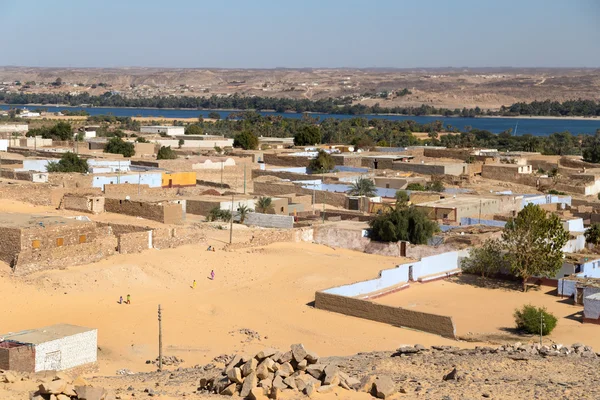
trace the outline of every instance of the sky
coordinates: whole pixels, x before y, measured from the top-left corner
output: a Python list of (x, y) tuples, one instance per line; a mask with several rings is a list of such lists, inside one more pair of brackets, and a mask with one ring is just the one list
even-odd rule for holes
[(47, 67), (123, 67), (127, 66), (193, 68), (256, 68), (355, 67), (359, 68), (478, 67), (600, 67), (600, 0), (594, 0), (317, 0), (117, 0), (0, 0), (0, 65)]

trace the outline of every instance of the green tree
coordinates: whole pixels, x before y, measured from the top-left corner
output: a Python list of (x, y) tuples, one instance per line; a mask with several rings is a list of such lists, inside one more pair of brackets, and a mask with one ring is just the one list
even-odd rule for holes
[(221, 118), (220, 114), (217, 112), (213, 112), (215, 111), (208, 113), (208, 118), (216, 120), (220, 120)]
[(308, 169), (310, 173), (324, 173), (332, 171), (335, 167), (335, 161), (331, 155), (323, 150), (319, 149), (316, 157), (312, 159), (309, 163)]
[(593, 136), (587, 136), (583, 141), (583, 151), (582, 149), (583, 161), (593, 163), (600, 163), (600, 132), (598, 132)]
[(538, 334), (542, 333), (543, 336), (550, 334), (557, 324), (557, 318), (552, 314), (547, 312), (545, 307), (536, 308), (534, 305), (525, 305), (520, 309), (516, 309), (514, 313), (515, 322), (517, 329), (530, 334)]
[(408, 241), (413, 244), (426, 244), (433, 234), (440, 229), (437, 223), (428, 219), (424, 213), (414, 207), (397, 207), (389, 211), (376, 217), (370, 223), (371, 230), (370, 235), (371, 239), (378, 241), (387, 242)]
[(589, 243), (596, 245), (600, 244), (600, 224), (596, 223), (592, 225), (591, 226), (591, 227), (586, 230), (585, 233), (586, 242)]
[(61, 140), (63, 141), (72, 140), (73, 136), (73, 130), (70, 124), (65, 122), (59, 122), (53, 126), (49, 131), (49, 138)]
[(121, 154), (125, 157), (132, 157), (135, 153), (134, 143), (129, 142), (125, 142), (119, 137), (114, 136), (110, 139), (106, 145), (104, 149), (104, 153)]
[(210, 210), (208, 215), (207, 216), (207, 221), (211, 222), (214, 221), (222, 221), (227, 222), (231, 220), (231, 211), (227, 210), (221, 210), (219, 206), (216, 206)]
[(161, 146), (157, 154), (157, 160), (177, 159), (178, 157), (174, 150), (171, 149), (171, 146)]
[(351, 184), (351, 186), (347, 192), (349, 195), (356, 196), (362, 196), (373, 197), (377, 194), (375, 183), (371, 179), (367, 178), (361, 177)]
[(414, 183), (409, 183), (406, 188), (406, 190), (413, 191), (424, 191), (426, 190), (424, 186), (422, 184), (412, 182)]
[(183, 145), (186, 142), (182, 139), (179, 139), (178, 142), (178, 148), (181, 149)]
[(487, 239), (481, 247), (474, 247), (469, 250), (469, 257), (462, 260), (461, 266), (464, 272), (479, 275), (484, 278), (494, 275), (504, 268), (509, 266), (508, 265), (505, 260), (502, 242), (496, 239)]
[(304, 125), (294, 136), (294, 145), (299, 146), (315, 145), (321, 143), (321, 131), (319, 127), (315, 125)]
[(79, 173), (88, 173), (88, 164), (86, 160), (81, 158), (76, 154), (71, 152), (67, 152), (62, 155), (61, 159), (57, 162), (49, 162), (46, 167), (48, 172), (59, 172), (66, 173), (70, 172)]
[(440, 192), (440, 193), (445, 191), (445, 188), (442, 181), (439, 179), (434, 179), (426, 184), (425, 189), (429, 191)]
[(234, 136), (234, 140), (233, 147), (240, 148), (247, 150), (253, 150), (257, 149), (258, 145), (258, 138), (255, 134), (248, 130), (246, 130)]
[(250, 213), (254, 211), (246, 205), (244, 204), (243, 204), (239, 206), (237, 210), (237, 214), (240, 218), (240, 223), (244, 223), (246, 216)]
[(203, 129), (199, 126), (194, 124), (192, 125), (188, 125), (185, 129), (184, 134), (187, 135), (202, 135), (203, 133)]
[(406, 191), (401, 190), (397, 190), (395, 194), (396, 204), (397, 207), (403, 207), (407, 206), (409, 201), (409, 197)]
[(260, 196), (256, 204), (256, 211), (259, 213), (264, 213), (262, 214), (269, 213), (273, 213), (274, 209), (272, 203), (272, 197)]
[(507, 260), (512, 274), (522, 279), (524, 292), (527, 288), (527, 280), (533, 276), (553, 276), (560, 270), (563, 260), (563, 254), (562, 249), (568, 241), (569, 235), (564, 229), (560, 218), (554, 214), (549, 214), (538, 205), (528, 204), (518, 213), (517, 217), (509, 220), (506, 225), (502, 235), (505, 246)]
[(149, 143), (149, 141), (143, 137), (142, 138), (141, 136), (136, 138), (135, 142), (140, 143)]

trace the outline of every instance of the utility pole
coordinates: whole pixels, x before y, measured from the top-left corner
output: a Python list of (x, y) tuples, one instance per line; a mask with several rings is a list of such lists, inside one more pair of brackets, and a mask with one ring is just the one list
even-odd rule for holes
[(234, 210), (233, 212), (234, 206), (234, 193), (232, 193), (232, 199), (231, 210), (230, 229), (230, 233), (229, 244), (232, 244), (232, 238), (233, 226)]
[(159, 334), (159, 370), (162, 371), (162, 362), (163, 358), (162, 353), (162, 317), (161, 306), (159, 303), (158, 308), (158, 314)]
[(246, 166), (248, 165), (244, 164), (244, 194), (246, 194)]

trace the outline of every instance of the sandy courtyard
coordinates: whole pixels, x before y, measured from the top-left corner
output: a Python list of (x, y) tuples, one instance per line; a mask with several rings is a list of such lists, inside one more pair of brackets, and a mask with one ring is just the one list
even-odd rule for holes
[(451, 316), (455, 324), (457, 335), (467, 338), (471, 332), (476, 337), (510, 333), (514, 327), (513, 310), (526, 304), (545, 307), (558, 318), (557, 326), (549, 338), (557, 343), (568, 344), (580, 342), (600, 349), (600, 326), (592, 324), (582, 324), (580, 316), (584, 307), (572, 305), (572, 300), (564, 299), (554, 295), (556, 291), (549, 287), (532, 288), (526, 294), (518, 290), (519, 284), (513, 287), (484, 288), (471, 284), (479, 282), (479, 278), (471, 276), (463, 276), (446, 280), (442, 280), (423, 284), (415, 283), (405, 290), (376, 299), (375, 301), (384, 304), (403, 307), (409, 309)]

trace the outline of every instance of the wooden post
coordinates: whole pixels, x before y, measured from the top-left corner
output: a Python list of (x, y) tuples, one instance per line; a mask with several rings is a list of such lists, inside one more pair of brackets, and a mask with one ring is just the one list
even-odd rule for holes
[(162, 370), (162, 358), (163, 360), (162, 351), (162, 321), (161, 310), (161, 306), (159, 303), (158, 308), (158, 313), (159, 333), (159, 370), (163, 371)]
[(230, 233), (229, 244), (232, 244), (232, 237), (233, 227), (234, 209), (234, 193), (232, 193), (232, 201), (231, 210), (230, 229)]

